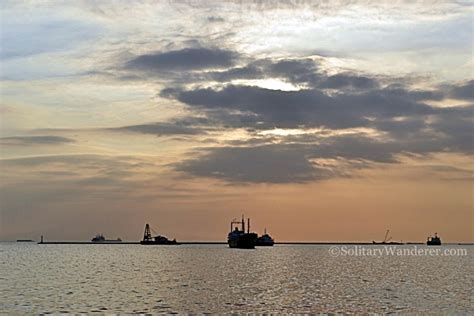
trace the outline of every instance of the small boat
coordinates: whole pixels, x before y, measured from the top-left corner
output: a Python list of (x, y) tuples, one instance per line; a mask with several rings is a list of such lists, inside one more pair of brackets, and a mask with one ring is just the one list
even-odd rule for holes
[(98, 243), (102, 242), (109, 243), (118, 243), (123, 241), (119, 238), (118, 238), (114, 240), (107, 240), (102, 234), (97, 234), (93, 239), (92, 237), (91, 242)]
[(274, 239), (268, 234), (267, 233), (265, 228), (263, 235), (257, 238), (256, 245), (257, 246), (273, 246), (274, 244)]
[(146, 223), (145, 227), (144, 236), (142, 241), (140, 241), (140, 244), (145, 245), (179, 245), (179, 243), (175, 240), (177, 239), (170, 240), (164, 236), (159, 235), (153, 236), (152, 237), (150, 225)]
[[(228, 235), (228, 244), (230, 248), (234, 248), (251, 249), (255, 248), (256, 243), (258, 235), (250, 232), (250, 219), (248, 219), (247, 232), (245, 232), (245, 221), (243, 215), (241, 221), (234, 221), (236, 220), (231, 221), (230, 231)], [(240, 230), (239, 228), (240, 225)]]
[(34, 240), (28, 239), (19, 239), (15, 241), (19, 242), (34, 242)]
[(427, 241), (427, 245), (429, 246), (434, 245), (441, 245), (441, 241), (440, 237), (437, 236), (437, 233), (435, 233), (435, 235), (431, 237), (428, 237)]

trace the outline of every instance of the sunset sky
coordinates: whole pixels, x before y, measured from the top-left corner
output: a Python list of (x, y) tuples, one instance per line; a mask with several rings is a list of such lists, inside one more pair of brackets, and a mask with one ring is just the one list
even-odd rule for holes
[(261, 234), (265, 228), (278, 241), (363, 241), (382, 240), (387, 228), (394, 240), (423, 241), (436, 231), (445, 242), (474, 242), (473, 153), (474, 66), (473, 61), (473, 5), (471, 1), (429, 1), (149, 1), (1, 1), (0, 44), (0, 241), (43, 236), (49, 240), (89, 240), (97, 233), (126, 240), (140, 240), (146, 222), (164, 236), (181, 240), (226, 240), (230, 220), (244, 214), (251, 217), (253, 230)]

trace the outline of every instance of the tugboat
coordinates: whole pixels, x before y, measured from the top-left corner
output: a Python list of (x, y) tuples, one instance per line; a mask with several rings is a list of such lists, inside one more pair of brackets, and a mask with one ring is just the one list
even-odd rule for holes
[(257, 246), (273, 246), (274, 244), (274, 240), (271, 236), (267, 234), (266, 229), (264, 231), (264, 235), (261, 236), (257, 238), (256, 245)]
[[(254, 249), (255, 247), (258, 235), (255, 233), (250, 233), (250, 219), (248, 218), (247, 232), (245, 232), (245, 222), (243, 215), (241, 221), (234, 221), (236, 220), (231, 221), (230, 231), (228, 235), (228, 244), (230, 248)], [(241, 227), (240, 231), (238, 226), (242, 226)]]
[(427, 245), (430, 246), (434, 245), (438, 246), (436, 245), (441, 245), (441, 241), (440, 237), (437, 236), (437, 233), (435, 233), (435, 235), (431, 237), (428, 237), (427, 241)]
[(179, 245), (179, 243), (175, 240), (177, 239), (169, 240), (169, 239), (165, 237), (160, 235), (152, 236), (151, 231), (149, 224), (146, 224), (145, 227), (144, 236), (142, 241), (140, 241), (140, 244), (145, 245)]
[(98, 234), (93, 238), (92, 237), (91, 242), (101, 242), (112, 243), (117, 242), (121, 242), (123, 241), (119, 238), (118, 238), (114, 240), (107, 240), (102, 234)]

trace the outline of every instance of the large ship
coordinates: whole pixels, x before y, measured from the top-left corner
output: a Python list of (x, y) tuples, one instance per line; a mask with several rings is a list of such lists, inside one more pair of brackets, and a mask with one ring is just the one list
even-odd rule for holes
[(119, 243), (123, 241), (119, 238), (118, 238), (114, 240), (107, 240), (103, 234), (98, 234), (93, 238), (92, 237), (91, 242), (98, 242), (115, 243)]
[(257, 246), (273, 246), (274, 244), (274, 239), (268, 234), (267, 233), (265, 228), (263, 235), (257, 238), (256, 245)]
[(177, 239), (170, 240), (164, 236), (159, 235), (153, 236), (152, 237), (150, 225), (146, 223), (145, 227), (144, 236), (142, 241), (140, 241), (140, 244), (145, 245), (176, 245), (180, 244), (175, 240)]
[[(258, 235), (250, 232), (250, 218), (247, 219), (247, 232), (245, 232), (245, 220), (243, 216), (241, 221), (232, 220), (231, 222), (230, 231), (228, 235), (228, 244), (230, 248), (238, 248), (251, 249), (255, 248), (256, 243)], [(240, 225), (240, 230), (239, 228)]]
[(437, 236), (437, 233), (435, 233), (435, 235), (431, 237), (428, 237), (427, 241), (427, 245), (441, 245), (441, 241), (440, 237)]

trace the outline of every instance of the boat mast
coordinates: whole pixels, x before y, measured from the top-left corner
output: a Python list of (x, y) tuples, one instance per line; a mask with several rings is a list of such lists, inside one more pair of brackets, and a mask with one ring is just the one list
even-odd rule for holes
[(250, 233), (250, 218), (246, 219), (248, 220), (247, 231), (247, 233)]
[(242, 226), (242, 230), (245, 234), (245, 226), (244, 215), (242, 215), (242, 219), (241, 222)]

